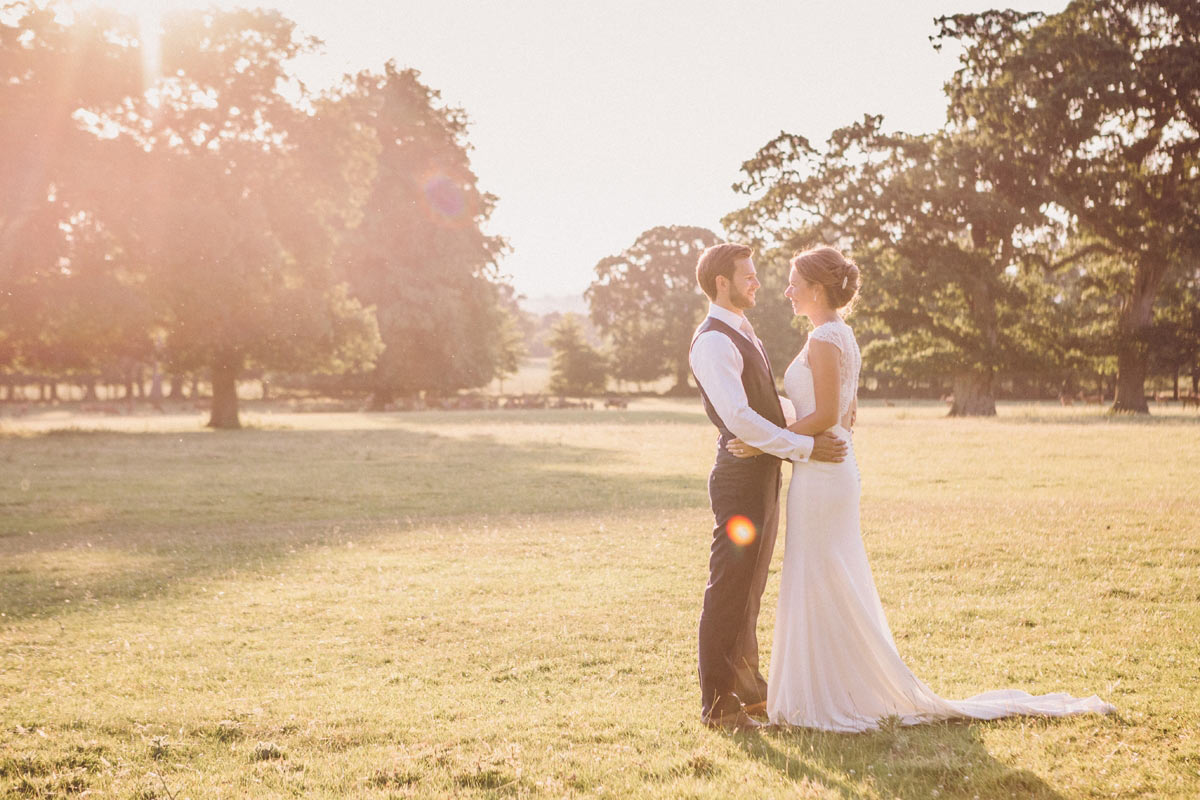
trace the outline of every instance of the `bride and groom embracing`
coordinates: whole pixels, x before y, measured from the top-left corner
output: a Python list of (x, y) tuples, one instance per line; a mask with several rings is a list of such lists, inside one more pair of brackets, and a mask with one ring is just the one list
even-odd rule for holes
[[(909, 724), (959, 717), (989, 719), (1016, 714), (1065, 715), (1116, 710), (1095, 696), (1078, 699), (1062, 693), (1035, 696), (1016, 690), (993, 691), (955, 702), (939, 697), (907, 668), (898, 653), (873, 581), (859, 526), (860, 480), (852, 443), (861, 355), (853, 332), (839, 314), (858, 296), (859, 268), (832, 247), (816, 247), (792, 258), (786, 295), (796, 315), (805, 315), (815, 327), (784, 375), (785, 400), (779, 397), (769, 361), (744, 312), (754, 306), (758, 283), (750, 247), (726, 242), (706, 249), (697, 262), (697, 281), (712, 305), (693, 338), (689, 359), (708, 416), (720, 432), (717, 454), (707, 485), (715, 520), (699, 633), (699, 666), (703, 723), (727, 730), (749, 730), (762, 726), (754, 717), (766, 717), (772, 723), (851, 733), (875, 728), (887, 717)], [(786, 507), (785, 550), (768, 682), (759, 671), (756, 623), (777, 532), (782, 460), (793, 464)]]

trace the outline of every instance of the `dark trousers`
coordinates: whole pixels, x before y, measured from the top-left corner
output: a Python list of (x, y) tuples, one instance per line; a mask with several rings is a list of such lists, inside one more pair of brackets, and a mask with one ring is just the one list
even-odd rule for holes
[[(749, 459), (735, 459), (721, 446), (709, 479), (709, 494), (715, 520), (709, 562), (709, 578), (705, 593), (699, 628), (699, 667), (703, 712), (708, 713), (717, 697), (733, 692), (746, 704), (766, 700), (766, 682), (760, 672), (756, 628), (759, 609), (777, 534), (781, 472), (779, 459), (764, 455)], [(730, 537), (727, 530), (729, 519), (742, 515), (752, 522), (756, 534), (752, 542), (740, 545)]]

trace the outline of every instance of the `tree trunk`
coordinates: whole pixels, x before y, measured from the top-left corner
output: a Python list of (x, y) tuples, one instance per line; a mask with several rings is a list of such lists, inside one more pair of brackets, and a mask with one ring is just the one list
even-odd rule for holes
[(1118, 367), (1114, 400), (1111, 410), (1116, 413), (1131, 413), (1148, 414), (1149, 410), (1145, 397), (1145, 382), (1147, 371), (1148, 349), (1144, 341), (1138, 341), (1131, 338), (1124, 338), (1118, 345)]
[(161, 369), (157, 359), (152, 364), (151, 388), (150, 386), (149, 398), (156, 408), (160, 407), (164, 398), (163, 387), (163, 378)]
[(207, 426), (217, 429), (239, 429), (240, 425), (236, 387), (237, 378), (241, 370), (240, 357), (230, 354), (216, 356), (212, 368), (212, 394), (211, 415)]
[(197, 400), (200, 396), (199, 385), (199, 379), (198, 375), (193, 375), (191, 382), (190, 393), (190, 397)]
[(85, 385), (84, 402), (96, 402), (98, 398), (95, 378), (88, 378), (85, 382), (84, 387)]
[(693, 391), (689, 385), (690, 367), (688, 361), (683, 361), (676, 365), (675, 384), (667, 393), (668, 396), (677, 396), (681, 397), (693, 395)]
[(1174, 370), (1173, 383), (1173, 401), (1178, 402), (1180, 398), (1179, 393), (1180, 369), (1177, 365)]
[(980, 371), (961, 372), (955, 375), (953, 382), (954, 400), (948, 415), (954, 417), (965, 416), (996, 416), (994, 389), (994, 375), (991, 369)]
[(1145, 397), (1145, 382), (1148, 371), (1149, 347), (1147, 336), (1153, 317), (1153, 304), (1164, 270), (1163, 264), (1147, 261), (1136, 264), (1134, 275), (1134, 284), (1130, 294), (1124, 298), (1118, 324), (1117, 354), (1118, 366), (1115, 395), (1111, 411), (1118, 413), (1133, 413), (1148, 414), (1149, 410)]
[(1200, 396), (1200, 364), (1193, 367), (1191, 375), (1192, 393), (1193, 397)]
[(269, 400), (270, 382), (266, 377), (260, 378), (261, 392), (261, 399), (264, 401)]
[(370, 380), (371, 392), (371, 397), (368, 407), (369, 411), (385, 411), (389, 405), (395, 402), (396, 394), (389, 372), (385, 368), (382, 356), (376, 364), (372, 372)]
[(171, 373), (168, 377), (167, 386), (168, 384), (167, 397), (168, 400), (177, 400), (183, 398), (183, 380), (177, 373)]
[(377, 386), (372, 393), (368, 409), (372, 411), (384, 411), (394, 400), (394, 395), (390, 390)]

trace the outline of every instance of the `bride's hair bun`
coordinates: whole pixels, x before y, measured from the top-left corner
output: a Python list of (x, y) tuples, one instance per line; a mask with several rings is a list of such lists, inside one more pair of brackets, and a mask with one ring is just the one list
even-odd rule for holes
[(828, 246), (818, 246), (799, 253), (789, 262), (801, 277), (812, 283), (817, 283), (823, 286), (831, 306), (835, 309), (844, 309), (849, 310), (857, 296), (860, 286), (860, 272), (858, 266), (836, 249)]

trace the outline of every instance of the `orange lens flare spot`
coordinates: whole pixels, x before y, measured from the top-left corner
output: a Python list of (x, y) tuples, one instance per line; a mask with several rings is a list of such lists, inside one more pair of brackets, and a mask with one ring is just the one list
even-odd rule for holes
[(726, 532), (731, 541), (737, 545), (744, 547), (754, 542), (757, 534), (756, 528), (753, 522), (744, 516), (739, 515), (731, 518), (726, 525)]

